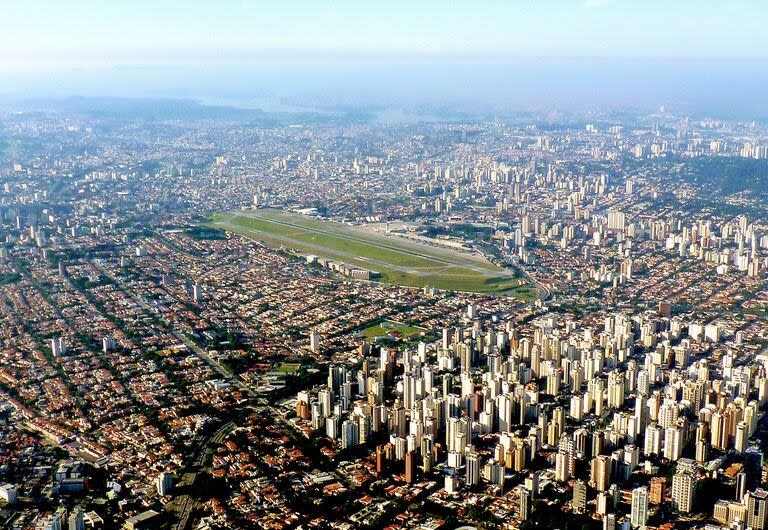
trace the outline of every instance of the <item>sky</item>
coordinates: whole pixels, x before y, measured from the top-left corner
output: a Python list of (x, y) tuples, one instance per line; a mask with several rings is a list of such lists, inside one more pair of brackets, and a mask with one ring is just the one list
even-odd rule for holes
[[(521, 101), (561, 103), (575, 97), (618, 103), (639, 98), (653, 104), (666, 99), (680, 102), (721, 100), (738, 96), (738, 89), (757, 98), (766, 91), (768, 48), (768, 0), (155, 0), (0, 0), (0, 96), (117, 95), (240, 99), (264, 94), (341, 101), (381, 102), (393, 98), (463, 100), (514, 98)], [(703, 99), (691, 89), (699, 85), (706, 93)]]
[(0, 32), (1, 70), (7, 73), (116, 65), (152, 65), (162, 62), (207, 63), (252, 58), (263, 61), (274, 52), (308, 54), (394, 54), (560, 56), (768, 57), (765, 23), (768, 18), (768, 2), (757, 0), (313, 0), (1, 0), (0, 13), (4, 31)]

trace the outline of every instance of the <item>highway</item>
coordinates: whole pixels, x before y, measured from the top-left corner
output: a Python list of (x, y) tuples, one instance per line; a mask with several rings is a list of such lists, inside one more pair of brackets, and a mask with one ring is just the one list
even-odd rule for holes
[(549, 299), (551, 297), (552, 293), (551, 289), (531, 275), (525, 268), (521, 266), (512, 259), (510, 259), (509, 262), (512, 268), (525, 278), (527, 281), (536, 286), (538, 291), (540, 292), (539, 297), (542, 301)]
[(201, 359), (205, 362), (221, 376), (247, 396), (252, 399), (256, 399), (257, 395), (250, 389), (242, 379), (234, 375), (225, 369), (217, 360), (213, 358), (204, 350), (188, 337), (179, 331), (173, 331), (174, 335), (178, 338)]
[[(182, 332), (178, 330), (170, 330), (176, 337), (223, 378), (233, 385), (250, 398), (255, 399), (257, 398), (256, 394), (247, 386), (243, 380), (235, 376), (228, 371), (215, 359)], [(113, 281), (125, 293), (137, 303), (145, 309), (156, 314), (156, 308), (148, 302), (141, 294), (137, 293), (123, 283), (121, 279), (113, 274), (101, 265), (102, 264), (94, 260), (93, 264), (98, 270)]]
[[(192, 486), (198, 474), (202, 470), (209, 447), (220, 444), (229, 433), (237, 427), (231, 420), (222, 426), (198, 445), (190, 454), (191, 461), (188, 465), (178, 485), (180, 488)], [(227, 371), (222, 365), (182, 332), (177, 330), (172, 330), (172, 333), (203, 361), (209, 365), (214, 371), (249, 398), (256, 399), (256, 395), (246, 384), (243, 380)], [(143, 296), (124, 284), (121, 279), (109, 272), (101, 263), (93, 262), (94, 266), (102, 273), (114, 281), (117, 286), (133, 300), (149, 312), (156, 313), (156, 308), (151, 305)], [(174, 530), (185, 530), (189, 526), (191, 517), (197, 504), (197, 499), (189, 495), (181, 495), (173, 501), (180, 504), (178, 523), (174, 526)]]

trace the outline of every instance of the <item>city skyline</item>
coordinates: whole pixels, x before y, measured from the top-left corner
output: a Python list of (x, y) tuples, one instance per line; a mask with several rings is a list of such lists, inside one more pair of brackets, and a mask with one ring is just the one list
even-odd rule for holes
[(10, 0), (0, 3), (0, 203), (0, 528), (15, 530), (768, 530), (768, 87), (767, 5), (756, 1), (668, 0), (414, 1)]

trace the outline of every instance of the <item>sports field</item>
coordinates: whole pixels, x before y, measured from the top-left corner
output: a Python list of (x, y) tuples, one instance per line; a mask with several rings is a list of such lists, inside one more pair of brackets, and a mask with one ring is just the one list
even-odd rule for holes
[(485, 293), (503, 293), (531, 299), (535, 292), (511, 272), (502, 270), (481, 257), (366, 231), (340, 223), (322, 221), (297, 214), (274, 210), (259, 210), (227, 213), (215, 215), (212, 225), (230, 231), (242, 234), (272, 246), (283, 247), (305, 254), (313, 254), (380, 273), (380, 281), (401, 285), (418, 287), (431, 286), (439, 289)]
[(408, 338), (415, 335), (425, 330), (422, 328), (392, 321), (382, 321), (384, 322), (367, 327), (362, 330), (362, 335), (368, 339), (387, 336), (391, 333), (395, 333), (401, 337)]

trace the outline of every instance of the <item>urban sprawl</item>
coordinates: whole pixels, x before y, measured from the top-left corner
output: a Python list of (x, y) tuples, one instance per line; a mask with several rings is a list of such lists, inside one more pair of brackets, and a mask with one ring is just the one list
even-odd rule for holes
[(283, 116), (261, 121), (250, 115), (141, 120), (126, 115), (51, 110), (0, 114), (0, 527), (9, 529), (492, 528), (567, 530), (661, 528), (768, 530), (768, 184), (768, 125), (759, 122), (695, 119), (661, 110), (651, 114), (529, 115), (498, 121), (385, 123), (333, 116)]

